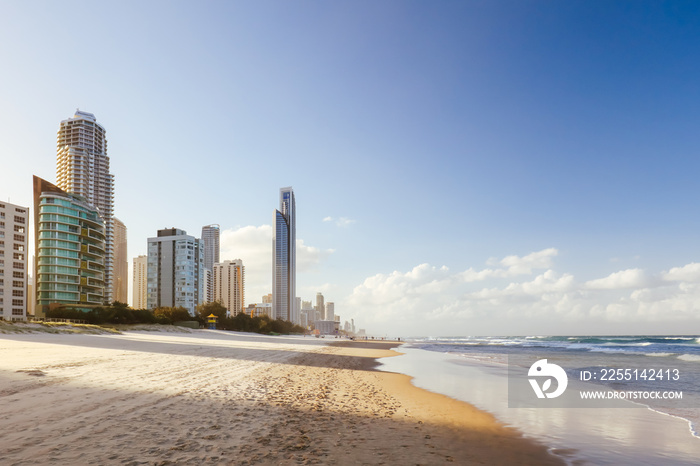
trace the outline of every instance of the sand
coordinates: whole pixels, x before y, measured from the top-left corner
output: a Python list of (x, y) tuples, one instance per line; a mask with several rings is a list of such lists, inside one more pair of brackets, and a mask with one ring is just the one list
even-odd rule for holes
[(128, 332), (122, 335), (29, 334), (0, 336), (0, 465), (64, 464), (68, 465), (267, 464), (372, 464), (443, 464), (536, 465), (561, 464), (542, 446), (501, 425), (490, 415), (459, 401), (414, 387), (407, 376), (373, 370), (378, 357), (396, 357), (395, 343), (345, 342), (337, 346), (327, 345), (335, 340), (294, 337), (276, 337), (203, 330), (190, 333)]

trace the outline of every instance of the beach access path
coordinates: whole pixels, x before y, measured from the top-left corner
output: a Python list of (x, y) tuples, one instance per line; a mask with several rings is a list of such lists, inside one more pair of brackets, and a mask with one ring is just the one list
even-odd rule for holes
[(297, 337), (271, 336), (209, 330), (182, 333), (158, 332), (129, 332), (119, 335), (52, 334), (0, 334), (0, 464), (7, 465), (95, 465), (247, 464), (428, 465), (442, 464), (537, 465), (562, 464), (545, 447), (523, 437), (519, 432), (499, 424), (492, 416), (459, 401), (414, 387), (407, 376), (374, 370), (376, 358), (397, 356), (394, 342), (356, 342)]

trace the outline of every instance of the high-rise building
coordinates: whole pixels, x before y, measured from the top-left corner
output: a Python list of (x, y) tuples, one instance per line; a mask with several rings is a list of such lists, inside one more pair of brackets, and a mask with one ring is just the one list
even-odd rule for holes
[(201, 238), (204, 245), (204, 267), (210, 271), (209, 278), (207, 282), (206, 302), (210, 302), (214, 300), (213, 295), (214, 290), (213, 281), (213, 274), (214, 264), (219, 263), (220, 251), (220, 226), (216, 224), (206, 226), (202, 227)]
[(132, 285), (133, 289), (132, 304), (132, 308), (137, 309), (147, 309), (147, 272), (148, 256), (144, 255), (141, 255), (133, 259), (133, 281)]
[(220, 302), (227, 310), (228, 316), (235, 316), (244, 310), (245, 303), (244, 298), (245, 268), (241, 259), (227, 260), (221, 263), (214, 264), (214, 301)]
[(128, 263), (127, 240), (127, 229), (123, 222), (115, 217), (114, 222), (114, 289), (113, 300), (123, 303), (127, 303), (128, 299)]
[(294, 322), (298, 322), (298, 309), (296, 309), (296, 221), (295, 195), (291, 187), (280, 188), (280, 209), (274, 211), (273, 224), (273, 246), (272, 277), (273, 287), (272, 291), (273, 299), (273, 308), (276, 318)]
[(184, 307), (194, 317), (196, 308), (202, 301), (204, 290), (203, 244), (201, 240), (188, 235), (183, 230), (172, 228), (159, 230), (156, 237), (148, 238), (147, 298), (147, 309), (154, 309), (160, 307)]
[(0, 202), (0, 319), (11, 321), (16, 320), (26, 320), (28, 305), (31, 299), (28, 293), (28, 228), (28, 208), (19, 206), (5, 202)]
[(318, 292), (316, 296), (316, 304), (314, 308), (316, 311), (320, 313), (321, 319), (322, 320), (326, 320), (324, 298), (321, 292)]
[(104, 295), (105, 302), (112, 303), (114, 293), (114, 223), (113, 219), (114, 201), (114, 177), (110, 172), (110, 161), (107, 155), (107, 142), (104, 129), (96, 120), (93, 114), (77, 110), (72, 118), (61, 121), (57, 136), (57, 148), (56, 185), (65, 192), (82, 196), (97, 210), (104, 221), (106, 234), (105, 240), (106, 248), (104, 271), (106, 287)]
[(95, 306), (104, 304), (105, 280), (105, 224), (97, 209), (82, 196), (65, 192), (55, 185), (35, 176), (33, 180), (34, 188), (35, 254), (35, 285), (36, 301), (35, 316), (45, 318), (47, 310), (56, 305)]
[(327, 302), (325, 305), (325, 320), (335, 320), (334, 306), (334, 302)]

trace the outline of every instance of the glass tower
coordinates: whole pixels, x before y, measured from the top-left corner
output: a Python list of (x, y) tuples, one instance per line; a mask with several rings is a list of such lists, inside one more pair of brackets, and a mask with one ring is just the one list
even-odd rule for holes
[(276, 318), (298, 323), (298, 309), (296, 309), (296, 237), (295, 214), (295, 197), (292, 187), (280, 188), (280, 209), (274, 211), (273, 226), (273, 282), (272, 297), (273, 311)]
[(83, 196), (67, 193), (51, 183), (34, 176), (35, 243), (36, 277), (35, 285), (37, 300), (36, 313), (37, 317), (45, 317), (50, 306), (56, 304), (95, 306), (104, 304), (105, 274), (105, 224), (97, 210)]

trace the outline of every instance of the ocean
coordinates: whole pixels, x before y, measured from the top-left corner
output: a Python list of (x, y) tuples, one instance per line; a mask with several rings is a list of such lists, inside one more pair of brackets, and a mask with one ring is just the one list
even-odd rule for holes
[[(549, 446), (551, 451), (571, 464), (612, 465), (700, 465), (700, 336), (577, 336), (467, 337), (410, 338), (398, 350), (404, 356), (382, 359), (381, 369), (410, 375), (417, 386), (462, 400), (493, 414), (502, 422)], [(536, 371), (549, 366), (562, 368), (566, 382)], [(607, 399), (591, 399), (594, 393)]]

